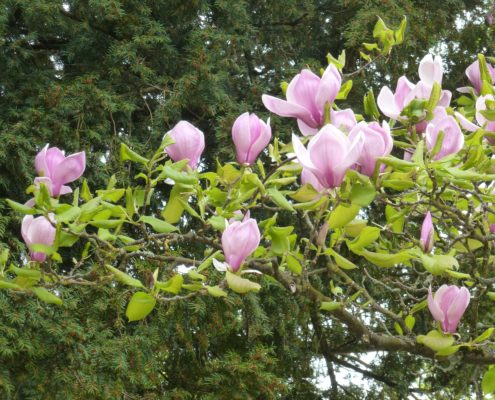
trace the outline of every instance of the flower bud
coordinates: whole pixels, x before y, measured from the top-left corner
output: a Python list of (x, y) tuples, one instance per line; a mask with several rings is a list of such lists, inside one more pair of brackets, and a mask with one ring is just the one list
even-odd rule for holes
[(256, 220), (249, 218), (249, 214), (246, 215), (243, 221), (237, 221), (230, 223), (224, 231), (221, 240), (226, 262), (231, 267), (234, 272), (238, 271), (244, 261), (258, 246), (260, 242), (260, 232)]
[(455, 333), (461, 318), (468, 306), (470, 301), (470, 295), (468, 290), (464, 287), (442, 285), (436, 292), (435, 295), (432, 295), (431, 286), (429, 289), (428, 300), (428, 307), (434, 319), (440, 323), (444, 333)]
[(266, 124), (254, 114), (250, 114), (247, 112), (237, 118), (232, 127), (232, 136), (236, 149), (236, 156), (239, 164), (252, 165), (262, 150), (267, 146), (271, 139), (271, 131), (269, 118)]
[[(42, 216), (35, 218), (31, 215), (27, 215), (22, 219), (21, 232), (22, 236), (29, 250), (31, 250), (32, 245), (37, 244), (42, 244), (47, 246), (51, 246), (55, 239), (56, 229), (46, 217)], [(46, 254), (43, 252), (30, 251), (30, 256), (33, 261), (42, 262), (46, 260)], [(53, 219), (53, 216), (49, 217)]]
[(37, 155), (35, 159), (35, 168), (40, 177), (35, 179), (35, 185), (38, 187), (40, 183), (44, 183), (53, 197), (72, 192), (71, 188), (64, 185), (76, 180), (81, 177), (85, 169), (86, 163), (85, 151), (70, 155), (66, 157), (63, 151), (55, 147), (49, 148), (48, 143)]
[(423, 252), (428, 253), (432, 251), (434, 240), (434, 229), (432, 221), (431, 213), (428, 211), (423, 222), (421, 230), (420, 244)]
[(175, 143), (170, 145), (165, 148), (165, 151), (175, 163), (185, 159), (189, 160), (188, 164), (192, 169), (196, 168), (205, 146), (204, 133), (186, 121), (181, 121), (176, 124), (172, 130), (167, 133), (173, 139)]

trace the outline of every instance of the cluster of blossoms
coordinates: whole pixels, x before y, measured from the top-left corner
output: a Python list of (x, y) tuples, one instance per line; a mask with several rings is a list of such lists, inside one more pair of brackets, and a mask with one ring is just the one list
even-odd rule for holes
[[(302, 184), (310, 184), (318, 191), (322, 193), (341, 185), (348, 170), (353, 169), (364, 175), (371, 177), (383, 170), (378, 167), (378, 159), (390, 154), (393, 149), (393, 139), (389, 122), (359, 122), (352, 109), (339, 110), (335, 102), (342, 85), (342, 76), (336, 67), (331, 63), (320, 77), (306, 68), (296, 75), (287, 87), (285, 100), (263, 94), (262, 100), (267, 109), (280, 116), (295, 118), (302, 135), (309, 138), (306, 147), (302, 139), (293, 134), (292, 142), (298, 163), (302, 166), (301, 179)], [(403, 75), (398, 81), (395, 92), (386, 87), (382, 88), (376, 102), (384, 115), (424, 136), (426, 146), (435, 162), (460, 151), (465, 143), (461, 127), (468, 131), (475, 131), (480, 127), (458, 113), (451, 115), (448, 110), (452, 94), (446, 90), (441, 90), (435, 109), (429, 119), (409, 121), (405, 111), (414, 101), (428, 101), (434, 90), (441, 85), (443, 74), (441, 58), (428, 55), (421, 62), (419, 68), (420, 81), (414, 85)], [(75, 181), (83, 174), (85, 167), (85, 152), (77, 153), (66, 157), (62, 151), (47, 146), (36, 156), (35, 165), (38, 176), (34, 181), (36, 188), (45, 185), (50, 195), (55, 197), (72, 192), (66, 184)], [(237, 118), (232, 127), (232, 138), (235, 146), (237, 163), (250, 167), (270, 142), (272, 135), (269, 118), (265, 123), (254, 114), (246, 112)], [(256, 220), (250, 217), (248, 212), (242, 220), (231, 219), (222, 234), (221, 242), (226, 262), (232, 271), (238, 272), (245, 261), (259, 246), (261, 236)], [(433, 316), (440, 324), (444, 332), (453, 333), (469, 303), (469, 293), (466, 288), (443, 285), (434, 295), (429, 291), (428, 306)], [(203, 132), (187, 121), (180, 121), (167, 133), (174, 142), (164, 149), (173, 162), (188, 160), (188, 168), (197, 169), (206, 144)], [(31, 260), (42, 262), (46, 259), (45, 252), (30, 250), (36, 244), (51, 246), (55, 238), (54, 215), (33, 218), (29, 215), (24, 218), (22, 225), (22, 235), (30, 251)], [(476, 121), (487, 130), (495, 130), (495, 122), (489, 122), (481, 112), (495, 104), (493, 95), (479, 96), (476, 105)], [(425, 254), (433, 250), (434, 232), (432, 217), (428, 211), (421, 232), (420, 245)], [(482, 89), (479, 62), (475, 62), (465, 71), (474, 88), (461, 88), (478, 96)], [(490, 79), (495, 80), (495, 69), (489, 65)], [(409, 158), (411, 153), (405, 152), (405, 158)]]
[[(72, 189), (65, 185), (80, 178), (84, 172), (86, 163), (86, 159), (85, 152), (80, 152), (66, 157), (63, 151), (55, 147), (50, 148), (47, 144), (37, 155), (35, 159), (35, 170), (39, 176), (34, 179), (34, 185), (38, 188), (43, 184), (51, 196), (56, 197), (72, 192)], [(31, 250), (34, 245), (41, 245), (50, 246), (54, 243), (56, 231), (54, 226), (55, 222), (53, 214), (46, 216), (40, 216), (35, 218), (31, 215), (26, 215), (23, 219), (21, 229), (22, 236), (27, 246), (30, 250), (30, 256), (33, 261), (42, 262), (46, 260), (46, 254), (41, 251), (35, 251)], [(34, 205), (34, 200), (30, 200), (27, 204), (31, 206)]]

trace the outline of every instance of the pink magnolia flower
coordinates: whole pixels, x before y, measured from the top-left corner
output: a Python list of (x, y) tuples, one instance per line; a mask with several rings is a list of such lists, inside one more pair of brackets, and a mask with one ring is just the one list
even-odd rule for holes
[(267, 95), (262, 96), (263, 103), (268, 110), (280, 116), (296, 118), (298, 123), (299, 128), (304, 136), (315, 135), (324, 122), (324, 108), (326, 103), (332, 104), (334, 101), (341, 87), (341, 76), (336, 67), (330, 64), (325, 71), (321, 78), (309, 70), (305, 69), (295, 76), (288, 86), (286, 93), (286, 101)]
[(390, 128), (387, 122), (384, 120), (381, 127), (376, 121), (369, 124), (361, 121), (350, 133), (349, 137), (352, 141), (361, 132), (364, 138), (364, 142), (358, 162), (362, 174), (369, 176), (373, 175), (377, 159), (377, 158), (388, 155), (391, 153), (393, 146), (393, 140), (390, 132)]
[(86, 158), (84, 151), (70, 155), (66, 157), (63, 151), (55, 147), (49, 148), (48, 144), (35, 156), (35, 168), (40, 177), (35, 178), (35, 185), (39, 186), (40, 183), (44, 183), (52, 196), (56, 196), (72, 192), (71, 188), (64, 185), (76, 180), (81, 177), (85, 169)]
[(386, 85), (382, 88), (377, 98), (377, 104), (383, 114), (392, 119), (398, 120), (406, 118), (400, 116), (403, 109), (408, 105), (411, 100), (409, 96), (415, 86), (404, 76), (399, 78), (394, 94)]
[(358, 161), (364, 142), (363, 134), (360, 132), (351, 139), (341, 131), (330, 124), (323, 127), (318, 134), (310, 139), (307, 150), (294, 134), (292, 138), (293, 147), (299, 162), (302, 166), (313, 174), (324, 188), (332, 188), (340, 186), (348, 169)]
[[(470, 82), (473, 86), (476, 94), (480, 94), (482, 85), (480, 68), (478, 59), (471, 64), (467, 67), (465, 73)], [(491, 64), (487, 63), (487, 67), (490, 75), (491, 81), (489, 84), (492, 84), (495, 79), (495, 69)], [(460, 88), (460, 92), (469, 92), (469, 88)]]
[(421, 249), (422, 247), (423, 252), (428, 253), (432, 251), (434, 240), (434, 229), (432, 221), (431, 213), (428, 211), (423, 222), (421, 230), (420, 243)]
[(428, 124), (426, 128), (426, 144), (429, 151), (432, 151), (441, 132), (445, 133), (440, 150), (433, 157), (434, 160), (439, 160), (450, 154), (454, 154), (461, 150), (464, 144), (464, 136), (457, 122), (453, 117), (448, 115), (443, 107), (437, 107), (434, 112), (434, 118)]
[[(35, 218), (31, 215), (27, 215), (22, 219), (21, 232), (22, 236), (29, 250), (31, 250), (32, 245), (37, 244), (42, 244), (47, 246), (51, 246), (55, 239), (56, 229), (46, 217), (42, 216)], [(46, 258), (46, 254), (43, 252), (30, 251), (30, 257), (33, 261), (44, 262)], [(49, 218), (53, 218), (52, 214)]]
[(234, 272), (238, 271), (244, 261), (258, 246), (260, 242), (260, 232), (256, 220), (249, 217), (249, 213), (247, 213), (242, 222), (238, 221), (230, 222), (224, 231), (221, 238), (222, 246), (227, 264), (231, 267)]
[(455, 333), (460, 320), (468, 306), (470, 301), (470, 295), (468, 290), (464, 287), (458, 287), (454, 285), (443, 285), (436, 291), (435, 295), (432, 295), (431, 287), (429, 288), (428, 301), (428, 307), (434, 319), (440, 323), (444, 333)]
[(236, 149), (236, 153), (237, 161), (241, 164), (252, 165), (262, 150), (267, 146), (271, 139), (270, 119), (265, 123), (254, 114), (250, 114), (247, 112), (237, 118), (232, 127), (232, 136)]
[(186, 159), (189, 160), (188, 165), (193, 169), (195, 169), (205, 147), (204, 135), (202, 131), (195, 127), (190, 123), (186, 121), (181, 121), (176, 124), (172, 130), (167, 133), (173, 139), (175, 143), (170, 145), (165, 148), (165, 152), (169, 155), (171, 159), (175, 162)]
[[(421, 60), (418, 71), (420, 80), (416, 85), (412, 84), (404, 75), (399, 79), (395, 93), (394, 93), (386, 86), (381, 89), (377, 99), (377, 104), (384, 115), (396, 120), (406, 120), (400, 115), (405, 107), (410, 104), (413, 99), (429, 99), (434, 82), (441, 84), (443, 75), (442, 61), (440, 57), (434, 57), (428, 54)], [(451, 96), (451, 92), (443, 89), (438, 104), (439, 106), (446, 107), (450, 104)], [(426, 125), (417, 124), (417, 132), (422, 133)]]
[(357, 124), (356, 118), (354, 113), (352, 109), (346, 109), (338, 111), (331, 109), (330, 114), (330, 118), (332, 126), (333, 125), (344, 132), (350, 132)]

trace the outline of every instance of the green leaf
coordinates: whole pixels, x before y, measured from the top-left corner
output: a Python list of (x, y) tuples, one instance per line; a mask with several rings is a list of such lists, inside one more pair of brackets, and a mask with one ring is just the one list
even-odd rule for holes
[(480, 71), (480, 77), (483, 84), (481, 90), (481, 95), (483, 95), (492, 94), (491, 89), (491, 75), (488, 69), (488, 67), (485, 58), (483, 54), (478, 54), (478, 58)]
[(320, 310), (329, 311), (333, 311), (341, 308), (342, 307), (342, 303), (334, 301), (325, 301), (327, 302), (322, 302), (320, 305)]
[(168, 223), (173, 224), (177, 223), (180, 219), (184, 210), (183, 204), (180, 200), (182, 199), (187, 200), (190, 196), (182, 194), (187, 191), (186, 190), (183, 185), (177, 184), (172, 188), (167, 203), (164, 209), (161, 214), (162, 216)]
[(387, 165), (391, 166), (398, 169), (410, 169), (415, 167), (415, 164), (392, 156), (386, 156), (384, 157), (379, 157), (378, 160), (384, 164)]
[(416, 320), (414, 316), (412, 315), (407, 315), (404, 321), (406, 326), (408, 327), (408, 329), (412, 331), (414, 327)]
[(204, 221), (203, 220), (199, 214), (194, 210), (188, 202), (187, 200), (180, 198), (178, 200), (182, 205), (185, 210), (192, 216), (202, 221)]
[(11, 208), (16, 211), (26, 215), (28, 214), (32, 215), (36, 213), (36, 212), (35, 208), (29, 207), (23, 204), (13, 201), (9, 199), (6, 199), (6, 201)]
[(286, 260), (287, 266), (289, 270), (293, 273), (297, 275), (300, 275), (302, 271), (302, 266), (298, 259), (292, 255), (288, 253)]
[(404, 39), (404, 35), (407, 25), (407, 18), (408, 17), (404, 16), (398, 29), (394, 32), (395, 40), (396, 44), (400, 44), (403, 43)]
[(89, 201), (93, 198), (93, 196), (90, 190), (88, 183), (86, 179), (83, 179), (82, 187), (81, 192), (81, 197), (84, 201), (88, 202)]
[(113, 274), (118, 281), (126, 285), (134, 287), (143, 288), (144, 288), (144, 285), (139, 280), (134, 278), (114, 267), (109, 265), (105, 265), (108, 270)]
[(380, 49), (376, 43), (365, 43), (363, 42), (362, 44), (367, 51), (378, 50)]
[(270, 197), (273, 202), (278, 206), (289, 211), (294, 212), (295, 212), (294, 208), (293, 208), (291, 203), (287, 200), (283, 194), (276, 189), (274, 188), (267, 188), (267, 193)]
[(353, 81), (351, 80), (346, 80), (342, 85), (336, 97), (336, 100), (345, 100), (347, 97), (353, 85)]
[(217, 215), (215, 215), (210, 218), (207, 221), (214, 229), (221, 232), (225, 230), (226, 226), (226, 220), (223, 216)]
[(363, 250), (361, 254), (364, 257), (369, 261), (374, 264), (381, 267), (387, 268), (395, 266), (395, 265), (404, 263), (408, 261), (412, 258), (411, 254), (405, 251), (394, 254), (380, 253), (376, 253), (364, 250)]
[(49, 304), (55, 304), (59, 305), (63, 304), (63, 301), (58, 297), (46, 289), (42, 287), (34, 287), (30, 290), (32, 290), (40, 300)]
[(365, 207), (372, 203), (376, 195), (376, 192), (372, 184), (370, 183), (366, 185), (359, 181), (356, 181), (352, 186), (350, 194), (349, 199), (352, 203), (362, 207)]
[(206, 281), (206, 277), (198, 272), (198, 271), (194, 269), (190, 269), (187, 273), (188, 277), (194, 280), (197, 280)]
[[(162, 171), (157, 179), (161, 180), (167, 178), (169, 178), (178, 183), (186, 184), (191, 185), (197, 183), (198, 177), (193, 173), (181, 172), (169, 165), (165, 165)], [(172, 164), (175, 165), (177, 164)]]
[(458, 262), (453, 256), (445, 255), (434, 255), (422, 254), (421, 258), (423, 265), (427, 271), (434, 275), (440, 275), (449, 269), (454, 268), (458, 268), (459, 266)]
[(122, 189), (101, 190), (97, 190), (97, 192), (98, 196), (102, 197), (103, 200), (106, 200), (111, 202), (114, 203), (118, 202), (124, 195), (126, 190), (122, 188)]
[(166, 222), (155, 217), (149, 216), (142, 216), (139, 221), (141, 221), (147, 224), (151, 225), (154, 230), (159, 233), (170, 233), (176, 231), (178, 231), (178, 228)]
[(212, 264), (214, 258), (215, 258), (222, 253), (220, 250), (218, 250), (212, 254), (205, 259), (197, 268), (198, 272), (201, 272), (207, 268)]
[(438, 82), (435, 81), (432, 87), (431, 93), (428, 101), (426, 105), (427, 115), (428, 120), (434, 119), (433, 118), (433, 112), (436, 107), (441, 96), (442, 91), (441, 86)]
[(182, 287), (184, 280), (182, 276), (183, 275), (177, 274), (165, 282), (156, 282), (155, 285), (158, 289), (167, 292), (174, 294), (178, 294), (180, 291)]
[(23, 288), (17, 284), (11, 281), (1, 280), (0, 281), (0, 289), (7, 289), (22, 290)]
[(71, 222), (77, 219), (81, 213), (81, 209), (77, 206), (75, 207), (68, 204), (64, 204), (57, 208), (56, 213), (56, 220), (57, 222), (66, 223)]
[(436, 352), (449, 348), (454, 344), (455, 340), (453, 336), (449, 334), (445, 334), (437, 330), (432, 330), (426, 335), (419, 335), (417, 338), (417, 342), (423, 344)]
[(495, 328), (491, 327), (491, 328), (486, 329), (483, 333), (473, 340), (472, 341), (471, 343), (480, 343), (484, 341), (489, 339), (493, 334), (493, 333), (495, 330)]
[(336, 252), (332, 249), (328, 249), (324, 252), (330, 254), (334, 259), (336, 263), (340, 268), (348, 270), (359, 268), (355, 264), (342, 256)]
[(5, 249), (1, 249), (0, 254), (0, 270), (3, 271), (3, 268), (6, 264), (8, 260), (9, 254), (9, 249), (7, 248), (3, 248)]
[(135, 292), (128, 304), (126, 311), (126, 315), (129, 321), (130, 322), (144, 319), (148, 315), (151, 313), (156, 304), (156, 299), (151, 295), (147, 293), (143, 292)]
[(209, 294), (214, 297), (227, 297), (227, 293), (222, 289), (218, 286), (207, 286), (206, 288)]
[(108, 229), (112, 229), (117, 227), (123, 223), (125, 221), (121, 220), (97, 220), (93, 221), (89, 221), (89, 224), (98, 228)]
[(495, 392), (495, 367), (492, 366), (484, 375), (482, 382), (482, 389), (484, 394), (489, 394)]
[(289, 236), (295, 228), (291, 226), (287, 227), (277, 227), (273, 226), (267, 232), (271, 239), (272, 246), (271, 247), (274, 254), (278, 255), (282, 255), (286, 253), (290, 250), (290, 245)]
[(329, 227), (332, 229), (343, 227), (353, 220), (360, 210), (360, 206), (355, 204), (348, 205), (340, 204), (331, 212), (328, 221)]
[(347, 245), (350, 250), (356, 253), (360, 253), (361, 250), (366, 247), (375, 242), (379, 238), (380, 234), (380, 229), (376, 227), (372, 227), (366, 226), (368, 227), (363, 228), (359, 236), (352, 241), (347, 241)]
[(129, 160), (140, 163), (145, 164), (147, 164), (149, 160), (130, 149), (126, 144), (122, 143), (121, 142), (120, 151), (120, 157), (122, 161)]
[(454, 345), (454, 346), (447, 347), (436, 352), (435, 355), (438, 356), (449, 356), (456, 353), (460, 348), (462, 346), (458, 345)]
[(27, 268), (20, 268), (13, 266), (15, 265), (10, 265), (9, 270), (10, 271), (16, 274), (17, 276), (29, 278), (38, 281), (41, 279), (41, 272), (38, 270)]
[(391, 205), (386, 205), (385, 212), (386, 220), (389, 225), (394, 233), (402, 233), (404, 225), (405, 219), (406, 210), (396, 211)]
[(298, 202), (302, 203), (311, 201), (320, 196), (319, 192), (315, 190), (313, 186), (308, 183), (301, 187), (294, 193), (289, 194), (289, 198), (290, 197)]
[(252, 291), (257, 292), (262, 288), (259, 284), (243, 278), (227, 270), (226, 273), (226, 277), (227, 283), (230, 289), (237, 293), (244, 294)]
[(373, 91), (370, 89), (364, 97), (364, 110), (365, 114), (376, 120), (378, 120), (380, 116), (380, 113), (378, 109)]

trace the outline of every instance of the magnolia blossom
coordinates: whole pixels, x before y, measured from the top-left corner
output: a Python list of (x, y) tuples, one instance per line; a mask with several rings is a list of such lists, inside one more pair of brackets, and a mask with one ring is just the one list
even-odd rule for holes
[(434, 118), (428, 124), (426, 128), (426, 144), (429, 151), (432, 151), (441, 132), (443, 132), (444, 135), (440, 149), (433, 157), (434, 160), (439, 160), (450, 154), (454, 154), (461, 150), (464, 144), (464, 136), (457, 122), (454, 117), (448, 115), (443, 107), (438, 107), (435, 109)]
[(455, 333), (461, 318), (468, 306), (470, 301), (470, 295), (468, 290), (464, 287), (442, 285), (433, 296), (432, 294), (431, 287), (429, 288), (428, 301), (428, 307), (434, 319), (440, 323), (444, 333)]
[(327, 103), (331, 105), (334, 101), (341, 87), (341, 76), (336, 67), (330, 64), (325, 71), (321, 78), (309, 70), (305, 69), (295, 76), (287, 87), (286, 96), (286, 101), (267, 95), (262, 96), (263, 103), (268, 110), (280, 116), (296, 118), (298, 123), (299, 128), (304, 136), (315, 135), (324, 123), (324, 108)]
[(309, 142), (307, 150), (294, 134), (292, 138), (293, 147), (299, 162), (304, 168), (310, 171), (324, 188), (332, 188), (340, 186), (348, 169), (358, 161), (364, 142), (362, 131), (351, 138), (332, 125), (325, 125)]
[(41, 183), (45, 184), (51, 196), (57, 196), (72, 192), (71, 188), (64, 185), (76, 180), (81, 177), (85, 169), (86, 158), (84, 151), (70, 155), (66, 157), (63, 151), (55, 147), (49, 148), (48, 144), (35, 156), (35, 168), (40, 177), (35, 178), (35, 185), (39, 187)]
[[(48, 246), (52, 245), (55, 239), (56, 229), (46, 217), (42, 216), (35, 218), (31, 215), (27, 215), (22, 219), (21, 231), (22, 237), (30, 251), (29, 255), (33, 261), (44, 262), (46, 258), (46, 254), (44, 252), (31, 250), (32, 246), (36, 244), (40, 244)], [(53, 221), (53, 214), (49, 216)]]
[(360, 172), (367, 176), (371, 176), (373, 175), (376, 163), (378, 157), (389, 155), (391, 153), (393, 146), (393, 140), (390, 132), (390, 128), (387, 122), (384, 120), (381, 127), (376, 121), (369, 124), (361, 121), (351, 132), (349, 137), (352, 141), (361, 132), (364, 138), (364, 142), (361, 153), (359, 157), (358, 162), (360, 168)]
[[(435, 82), (441, 84), (443, 75), (442, 61), (440, 57), (434, 57), (428, 54), (421, 60), (418, 71), (420, 80), (416, 85), (412, 83), (404, 76), (400, 77), (394, 94), (387, 86), (382, 88), (377, 98), (377, 104), (384, 115), (396, 120), (404, 120), (407, 118), (400, 116), (403, 110), (413, 99), (427, 99), (430, 97), (432, 88)], [(439, 106), (446, 107), (450, 104), (451, 92), (443, 89), (438, 104)], [(417, 131), (421, 133), (424, 129), (424, 125), (418, 124)]]
[(434, 230), (431, 213), (428, 211), (423, 222), (421, 230), (420, 245), (424, 253), (428, 253), (432, 251), (434, 240)]
[(270, 119), (265, 123), (254, 114), (250, 114), (247, 112), (237, 118), (232, 128), (232, 136), (236, 149), (236, 153), (237, 161), (241, 164), (249, 165), (253, 164), (261, 151), (267, 146), (271, 139)]
[[(479, 60), (476, 60), (466, 68), (465, 74), (474, 88), (476, 94), (479, 94), (481, 91), (482, 84), (480, 68), (479, 64)], [(486, 63), (489, 74), (490, 80), (489, 84), (492, 85), (495, 78), (495, 69), (490, 63)], [(464, 87), (457, 89), (463, 93), (472, 91), (473, 89)]]
[(243, 221), (238, 221), (230, 222), (224, 231), (221, 238), (222, 246), (227, 264), (231, 267), (234, 272), (238, 270), (244, 261), (258, 246), (260, 242), (260, 232), (256, 220), (249, 217), (249, 213), (247, 213)]
[(205, 141), (203, 132), (186, 121), (181, 121), (176, 124), (172, 130), (167, 133), (174, 141), (175, 143), (170, 145), (165, 148), (166, 152), (174, 162), (186, 159), (189, 160), (188, 165), (193, 169), (195, 169), (198, 163), (205, 146)]
[(357, 124), (356, 118), (354, 113), (352, 109), (346, 109), (338, 111), (331, 109), (330, 112), (330, 116), (331, 124), (341, 130), (345, 132), (350, 132)]

